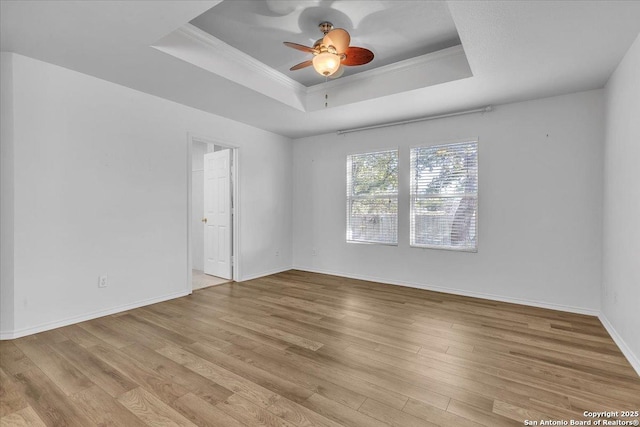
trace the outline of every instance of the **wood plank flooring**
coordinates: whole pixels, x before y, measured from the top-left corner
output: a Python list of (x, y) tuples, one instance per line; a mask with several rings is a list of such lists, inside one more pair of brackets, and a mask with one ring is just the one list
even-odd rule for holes
[(522, 426), (525, 420), (585, 420), (584, 411), (640, 411), (640, 379), (595, 317), (542, 309), (292, 270), (247, 282), (226, 284), (197, 291), (190, 296), (14, 340), (0, 342), (0, 425), (5, 426), (317, 426), (327, 427), (350, 426)]

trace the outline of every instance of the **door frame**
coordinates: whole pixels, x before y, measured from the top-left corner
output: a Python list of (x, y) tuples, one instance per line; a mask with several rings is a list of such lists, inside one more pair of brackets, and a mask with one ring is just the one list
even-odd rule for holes
[(232, 281), (239, 281), (241, 268), (239, 253), (239, 224), (240, 212), (238, 174), (239, 169), (238, 164), (239, 152), (239, 147), (227, 141), (212, 137), (200, 135), (188, 132), (187, 139), (187, 249), (187, 288), (192, 291), (192, 266), (193, 262), (192, 243), (192, 213), (193, 209), (192, 202), (192, 165), (193, 143), (202, 143), (211, 144), (228, 149), (232, 150), (232, 159), (231, 174), (233, 210), (232, 221), (232, 255), (233, 259), (232, 266)]

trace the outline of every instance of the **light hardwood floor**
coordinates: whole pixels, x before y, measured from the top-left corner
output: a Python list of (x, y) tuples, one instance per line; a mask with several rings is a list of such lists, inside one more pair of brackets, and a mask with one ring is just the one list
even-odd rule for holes
[(0, 425), (65, 426), (115, 425), (120, 426), (368, 426), (522, 426), (524, 421), (585, 419), (583, 411), (640, 410), (640, 379), (596, 318), (580, 315), (298, 271), (290, 271), (242, 283), (227, 284), (196, 291), (194, 295), (18, 339), (0, 342)]

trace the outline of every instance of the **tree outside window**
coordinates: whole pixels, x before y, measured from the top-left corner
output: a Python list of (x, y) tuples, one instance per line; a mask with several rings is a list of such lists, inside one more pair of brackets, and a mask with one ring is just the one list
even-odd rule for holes
[(410, 242), (411, 246), (473, 251), (477, 251), (477, 202), (478, 178), (477, 141), (413, 148), (411, 152), (411, 231)]

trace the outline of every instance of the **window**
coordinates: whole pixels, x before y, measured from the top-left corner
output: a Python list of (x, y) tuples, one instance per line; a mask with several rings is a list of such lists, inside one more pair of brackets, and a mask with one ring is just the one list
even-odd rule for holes
[(410, 246), (448, 249), (477, 252), (477, 230), (478, 152), (477, 141), (416, 148), (411, 149)]
[(356, 154), (347, 156), (347, 241), (352, 242), (381, 243), (386, 244), (397, 244), (398, 175), (398, 150)]

